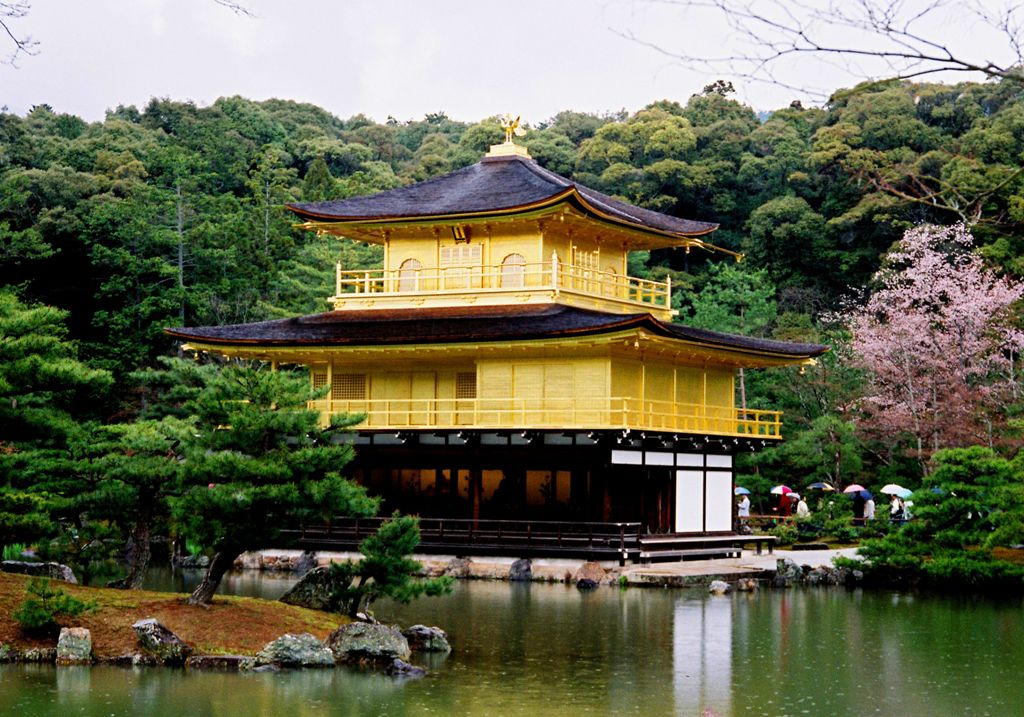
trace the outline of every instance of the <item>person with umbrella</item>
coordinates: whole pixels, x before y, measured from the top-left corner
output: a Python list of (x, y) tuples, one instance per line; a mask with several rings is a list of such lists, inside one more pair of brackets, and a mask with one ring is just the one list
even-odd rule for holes
[(797, 518), (806, 518), (810, 516), (810, 511), (804, 498), (796, 494), (791, 494), (797, 497), (798, 500), (795, 513)]
[(876, 506), (872, 496), (865, 501), (864, 506), (864, 517), (865, 523), (875, 519), (875, 512)]
[(737, 517), (739, 525), (739, 532), (746, 533), (746, 528), (750, 513), (750, 507), (749, 490), (741, 487), (737, 487), (734, 492), (741, 497), (737, 507)]
[(904, 508), (901, 500), (895, 493), (891, 495), (890, 512), (890, 518), (891, 522), (901, 522), (903, 519)]

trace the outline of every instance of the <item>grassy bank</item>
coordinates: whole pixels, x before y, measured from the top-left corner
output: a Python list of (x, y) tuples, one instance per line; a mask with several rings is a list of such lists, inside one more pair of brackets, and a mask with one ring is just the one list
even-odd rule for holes
[[(119, 590), (81, 586), (52, 581), (52, 585), (80, 599), (95, 601), (99, 609), (66, 622), (67, 626), (81, 626), (91, 630), (94, 655), (101, 660), (139, 651), (132, 624), (141, 619), (154, 617), (196, 650), (196, 654), (254, 654), (270, 641), (286, 633), (310, 632), (322, 640), (345, 619), (335, 615), (253, 598), (217, 597), (207, 608), (184, 604), (185, 594)], [(30, 577), (0, 572), (0, 642), (21, 648), (54, 646), (56, 641), (25, 637), (11, 615), (25, 599)]]

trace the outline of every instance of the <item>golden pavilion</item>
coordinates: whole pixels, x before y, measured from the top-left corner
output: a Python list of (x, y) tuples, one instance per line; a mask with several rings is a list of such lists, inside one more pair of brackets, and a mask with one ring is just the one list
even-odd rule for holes
[(374, 195), (289, 206), (308, 230), (383, 246), (383, 267), (371, 270), (337, 268), (330, 312), (233, 326), (169, 329), (193, 350), (308, 367), (313, 387), (327, 391), (314, 405), (326, 416), (342, 412), (364, 416), (351, 435), (357, 453), (349, 473), (384, 501), (384, 509), (420, 515), (426, 549), (457, 554), (565, 555), (646, 560), (658, 551), (678, 558), (702, 551), (709, 536), (733, 537), (733, 464), (734, 456), (781, 440), (781, 413), (737, 407), (734, 377), (737, 370), (812, 362), (826, 347), (728, 335), (672, 323), (671, 284), (630, 277), (627, 270), (629, 252), (672, 247), (718, 251), (706, 239), (718, 225), (673, 217), (630, 205), (545, 170), (508, 137), (477, 163), (449, 174)]

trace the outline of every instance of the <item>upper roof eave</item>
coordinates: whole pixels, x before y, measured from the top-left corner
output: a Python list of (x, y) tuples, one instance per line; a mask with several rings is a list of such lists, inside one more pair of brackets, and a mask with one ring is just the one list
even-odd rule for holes
[[(458, 221), (479, 221), (494, 217), (513, 217), (518, 214), (531, 214), (547, 210), (556, 211), (561, 204), (572, 203), (584, 212), (600, 220), (641, 234), (667, 238), (681, 243), (667, 246), (692, 245), (737, 256), (735, 252), (704, 241), (699, 238), (713, 232), (720, 226), (715, 223), (706, 223), (707, 227), (699, 231), (686, 232), (665, 230), (638, 222), (630, 222), (601, 210), (573, 185), (546, 199), (512, 207), (483, 211), (433, 214), (383, 216), (370, 218), (323, 215), (303, 209), (293, 204), (285, 204), (286, 208), (311, 221), (297, 225), (313, 229), (318, 225), (329, 227), (346, 227), (364, 229), (374, 229), (416, 224)], [(665, 246), (666, 242), (656, 242), (660, 246)]]

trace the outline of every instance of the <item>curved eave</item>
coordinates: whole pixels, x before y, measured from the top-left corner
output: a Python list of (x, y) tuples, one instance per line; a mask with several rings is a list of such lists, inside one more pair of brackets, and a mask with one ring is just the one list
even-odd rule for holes
[(687, 246), (725, 253), (740, 258), (740, 254), (699, 239), (718, 229), (719, 224), (710, 224), (706, 229), (690, 232), (680, 232), (652, 227), (639, 221), (629, 221), (606, 211), (592, 203), (575, 186), (571, 186), (542, 200), (500, 209), (439, 214), (381, 216), (370, 217), (327, 215), (308, 211), (291, 204), (284, 205), (293, 213), (309, 221), (297, 225), (302, 228), (341, 234), (337, 229), (349, 228), (358, 229), (372, 229), (463, 221), (478, 222), (493, 218), (509, 219), (519, 215), (532, 215), (539, 216), (556, 210), (560, 204), (570, 203), (574, 205), (585, 214), (599, 220), (648, 237), (663, 237), (673, 241), (651, 241), (649, 248), (660, 248), (676, 246)]
[(200, 344), (204, 346), (241, 347), (264, 346), (270, 348), (298, 348), (314, 346), (333, 347), (379, 347), (417, 345), (455, 345), (465, 343), (477, 344), (581, 337), (612, 333), (628, 330), (643, 322), (647, 315), (625, 315), (622, 320), (595, 327), (585, 327), (562, 329), (554, 331), (526, 331), (509, 337), (482, 338), (457, 334), (426, 343), (422, 339), (370, 341), (362, 341), (356, 342), (318, 338), (258, 339), (205, 337), (190, 332), (186, 329), (163, 328), (166, 334), (193, 344)]
[(744, 337), (736, 337), (739, 342), (729, 341), (729, 335), (717, 334), (686, 336), (672, 330), (669, 325), (645, 314), (625, 316), (621, 320), (595, 326), (539, 331), (527, 331), (507, 336), (483, 336), (455, 333), (430, 339), (415, 337), (404, 340), (391, 338), (379, 341), (367, 340), (347, 341), (343, 339), (317, 337), (305, 338), (228, 338), (197, 335), (185, 329), (164, 329), (165, 333), (203, 350), (224, 351), (262, 348), (272, 351), (316, 348), (375, 349), (419, 347), (424, 348), (465, 345), (497, 345), (531, 341), (553, 341), (600, 337), (613, 341), (627, 336), (669, 347), (686, 347), (692, 349), (724, 353), (747, 361), (739, 361), (736, 365), (766, 366), (771, 365), (813, 363), (815, 358), (827, 352), (828, 346), (802, 345), (808, 350), (800, 351), (775, 350), (769, 347), (743, 346)]

